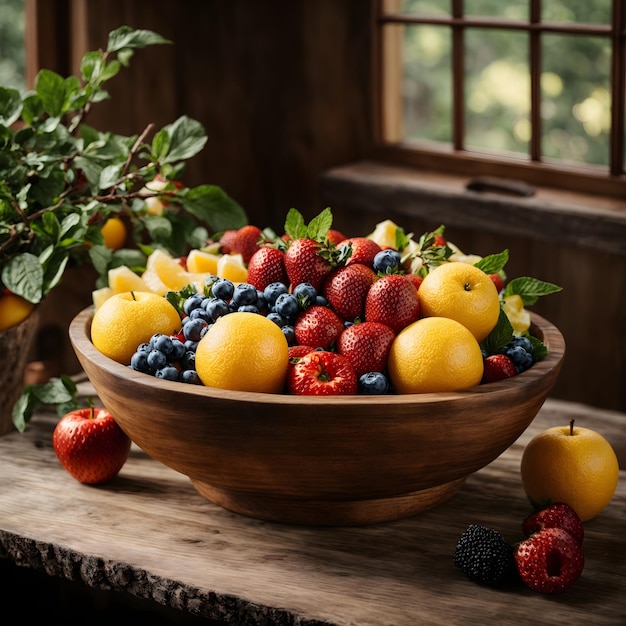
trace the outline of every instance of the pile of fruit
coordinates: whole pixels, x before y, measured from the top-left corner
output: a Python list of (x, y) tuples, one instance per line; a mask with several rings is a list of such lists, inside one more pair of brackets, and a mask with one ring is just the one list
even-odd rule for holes
[[(524, 372), (547, 353), (544, 344), (529, 334), (530, 316), (526, 309), (541, 296), (561, 290), (555, 285), (527, 277), (508, 281), (504, 270), (509, 251), (484, 257), (464, 254), (446, 238), (443, 226), (416, 239), (390, 220), (381, 222), (370, 235), (349, 237), (332, 228), (332, 213), (327, 208), (307, 224), (294, 208), (288, 212), (282, 236), (252, 225), (225, 232), (204, 248), (192, 250), (186, 258), (174, 258), (161, 249), (153, 250), (141, 275), (125, 265), (108, 271), (109, 285), (94, 292), (93, 344), (104, 354), (136, 370), (165, 379), (245, 391), (283, 392), (307, 395), (410, 393), (452, 391), (501, 380)], [(161, 298), (161, 305), (148, 304), (148, 294)], [(157, 324), (155, 309), (169, 308)], [(135, 302), (133, 313), (121, 313)]]
[(471, 523), (458, 539), (453, 558), (455, 565), (471, 580), (479, 584), (496, 587), (520, 580), (530, 589), (547, 594), (559, 593), (568, 589), (579, 579), (584, 567), (584, 555), (582, 549), (584, 534), (583, 523), (574, 509), (566, 503), (556, 502), (534, 512), (522, 521), (523, 539), (515, 544), (509, 543), (498, 530)]

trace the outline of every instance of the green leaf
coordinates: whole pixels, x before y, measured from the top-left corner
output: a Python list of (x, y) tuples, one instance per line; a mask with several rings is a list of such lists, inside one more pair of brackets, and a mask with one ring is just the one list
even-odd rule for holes
[(207, 137), (203, 126), (197, 121), (186, 116), (182, 116), (172, 124), (167, 126), (163, 130), (167, 132), (169, 136), (169, 148), (167, 153), (160, 161), (164, 163), (171, 163), (191, 158), (200, 152), (204, 147), (207, 141)]
[(307, 226), (301, 213), (296, 208), (290, 208), (285, 219), (284, 228), (285, 233), (293, 240), (305, 237), (307, 236)]
[(136, 49), (143, 48), (150, 45), (163, 44), (168, 44), (173, 43), (153, 31), (142, 29), (136, 30), (128, 26), (124, 25), (113, 31), (109, 35), (108, 39), (107, 52), (117, 52), (127, 48)]
[(485, 339), (481, 343), (481, 348), (489, 355), (493, 354), (506, 345), (513, 338), (514, 330), (505, 312), (501, 308), (500, 311), (498, 320), (495, 327)]
[(248, 223), (248, 218), (242, 207), (219, 187), (214, 185), (201, 185), (190, 189), (185, 193), (177, 193), (174, 199), (187, 211), (209, 226), (213, 232), (219, 232), (229, 229), (240, 228)]
[(508, 249), (506, 249), (500, 253), (486, 256), (481, 259), (474, 264), (477, 267), (487, 274), (496, 274), (503, 270), (509, 259), (509, 253)]
[(170, 134), (164, 129), (162, 129), (154, 135), (151, 148), (152, 152), (152, 160), (156, 162), (161, 162), (166, 156), (170, 148)]
[(64, 78), (55, 72), (45, 69), (41, 69), (37, 75), (35, 83), (35, 89), (40, 98), (45, 110), (53, 117), (57, 117), (62, 114), (66, 96)]
[(22, 109), (22, 100), (19, 91), (10, 88), (0, 87), (0, 124), (8, 127), (10, 126), (19, 119)]
[(88, 253), (90, 260), (96, 271), (100, 274), (105, 274), (108, 268), (113, 255), (113, 251), (105, 246), (103, 245), (94, 245), (89, 249)]
[(42, 298), (43, 278), (44, 274), (43, 269), (38, 258), (34, 255), (30, 253), (24, 253), (9, 260), (3, 268), (1, 276), (2, 282), (11, 292), (22, 297), (28, 301), (35, 304), (39, 303)]
[(318, 242), (323, 242), (332, 225), (333, 219), (331, 208), (327, 207), (310, 221), (307, 227), (307, 236), (312, 239)]
[(530, 277), (518, 277), (510, 281), (505, 288), (504, 293), (504, 297), (512, 295), (519, 295), (522, 299), (525, 306), (531, 306), (535, 304), (540, 296), (548, 295), (562, 291), (562, 287), (554, 284)]

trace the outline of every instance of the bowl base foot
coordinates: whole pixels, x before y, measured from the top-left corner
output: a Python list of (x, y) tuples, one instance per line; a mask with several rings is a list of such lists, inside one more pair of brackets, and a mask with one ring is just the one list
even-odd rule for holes
[(260, 496), (248, 493), (221, 489), (200, 481), (191, 480), (195, 489), (208, 500), (228, 510), (254, 518), (270, 521), (304, 525), (327, 526), (354, 526), (380, 523), (403, 519), (430, 509), (446, 501), (457, 492), (467, 478), (464, 477), (441, 485), (402, 495), (375, 499), (348, 501), (318, 500), (308, 500), (285, 497)]

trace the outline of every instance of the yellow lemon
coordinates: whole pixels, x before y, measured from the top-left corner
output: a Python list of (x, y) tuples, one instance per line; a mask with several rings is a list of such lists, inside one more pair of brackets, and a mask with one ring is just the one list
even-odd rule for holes
[(480, 384), (483, 373), (483, 359), (479, 344), (470, 331), (457, 321), (444, 317), (429, 317), (420, 319), (401, 330), (392, 343), (388, 357), (388, 372), (396, 393), (423, 393), (457, 391)]
[(453, 319), (467, 327), (479, 343), (485, 338), (497, 324), (500, 311), (499, 295), (493, 282), (487, 274), (475, 266), (461, 262), (446, 262), (430, 271), (425, 277), (418, 290), (420, 314), (427, 317), (438, 316)]
[(125, 244), (127, 237), (127, 228), (123, 220), (120, 217), (114, 216), (108, 218), (102, 226), (101, 230), (104, 240), (104, 245), (109, 248), (115, 250), (121, 249)]
[(95, 311), (110, 297), (115, 294), (114, 293), (113, 289), (109, 287), (103, 287), (92, 291), (92, 299)]
[(224, 278), (230, 280), (234, 283), (241, 283), (247, 281), (247, 269), (245, 265), (241, 254), (224, 254), (219, 259), (217, 267), (217, 274), (220, 278)]
[(584, 522), (598, 515), (609, 503), (613, 496), (617, 486), (619, 477), (619, 463), (615, 452), (610, 443), (600, 434), (590, 429), (575, 426), (573, 420), (569, 425), (550, 428), (538, 434), (528, 443), (523, 452), (520, 469), (523, 487), (528, 497), (540, 504), (545, 501), (564, 502), (570, 505)]
[(287, 340), (278, 325), (260, 314), (244, 312), (235, 312), (219, 318), (209, 329), (197, 346), (195, 363), (197, 372), (204, 385), (229, 390), (274, 393), (283, 392), (289, 360)]
[(188, 254), (186, 263), (188, 272), (199, 273), (217, 274), (218, 268), (218, 262), (220, 258), (220, 254), (215, 254), (199, 249), (192, 249)]
[(178, 332), (181, 326), (181, 321), (178, 311), (163, 297), (152, 293), (142, 292), (125, 292), (112, 295), (97, 308), (93, 317), (91, 329), (91, 337), (94, 347), (110, 358), (120, 363), (127, 365), (139, 345), (148, 341), (153, 334), (160, 333), (169, 335)]
[(3, 331), (24, 321), (30, 314), (34, 308), (34, 304), (15, 294), (11, 293), (6, 293), (0, 296), (0, 331)]
[(162, 296), (168, 291), (179, 291), (188, 285), (193, 284), (197, 289), (201, 290), (204, 279), (210, 274), (204, 273), (189, 272), (185, 269), (178, 259), (173, 257), (165, 251), (160, 249), (156, 249), (149, 255), (146, 265), (146, 269), (141, 277), (152, 292)]
[(530, 314), (525, 308), (521, 296), (516, 294), (503, 297), (502, 307), (513, 328), (515, 335), (520, 336), (527, 332), (529, 330), (531, 321)]

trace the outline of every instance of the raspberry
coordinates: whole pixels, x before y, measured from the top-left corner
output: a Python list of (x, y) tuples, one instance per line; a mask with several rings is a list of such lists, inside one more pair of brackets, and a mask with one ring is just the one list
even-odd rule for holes
[(454, 555), (454, 564), (471, 580), (479, 584), (494, 587), (498, 586), (510, 578), (515, 571), (515, 564), (513, 548), (498, 531), (476, 524), (470, 524), (458, 539)]

